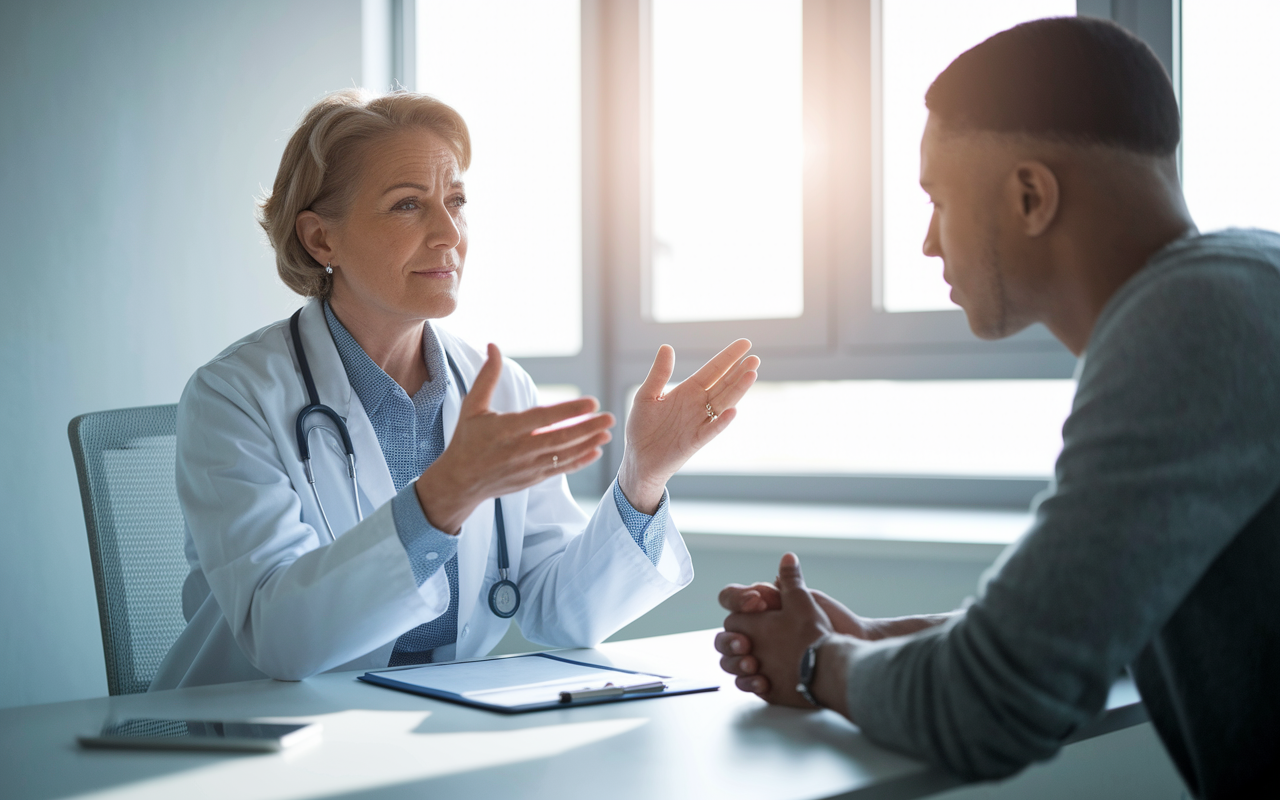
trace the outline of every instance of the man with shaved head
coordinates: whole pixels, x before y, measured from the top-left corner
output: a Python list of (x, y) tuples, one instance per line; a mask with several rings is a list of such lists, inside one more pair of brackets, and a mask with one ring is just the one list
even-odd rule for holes
[(1051, 489), (1037, 502), (1033, 527), (1001, 556), (964, 609), (928, 617), (865, 619), (804, 584), (795, 555), (783, 556), (777, 582), (725, 588), (720, 601), (730, 612), (716, 645), (739, 687), (778, 704), (836, 709), (875, 740), (972, 778), (997, 778), (1054, 755), (1071, 735), (1101, 712), (1114, 678), (1129, 669), (1156, 729), (1192, 793), (1203, 798), (1280, 795), (1280, 293), (1280, 235), (1256, 229), (1198, 233), (1185, 205), (1178, 177), (1179, 114), (1170, 80), (1149, 48), (1113, 23), (1081, 18), (1037, 20), (1000, 33), (955, 59), (926, 94), (929, 117), (922, 143), (921, 183), (935, 206), (923, 250), (943, 260), (945, 277), (977, 337), (1000, 339), (1039, 321), (1080, 358), (1077, 391)]

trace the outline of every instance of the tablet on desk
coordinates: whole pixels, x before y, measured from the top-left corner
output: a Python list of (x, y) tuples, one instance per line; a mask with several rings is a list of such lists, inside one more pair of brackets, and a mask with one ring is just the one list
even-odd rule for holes
[(210, 750), (260, 752), (277, 752), (289, 747), (317, 739), (322, 731), (319, 723), (268, 723), (237, 721), (184, 720), (145, 718), (134, 718), (107, 722), (98, 735), (76, 737), (81, 746), (99, 748)]
[(475, 661), (431, 665), (363, 674), (360, 680), (385, 687), (502, 713), (519, 713), (714, 691), (719, 688), (718, 684), (589, 664), (542, 653)]

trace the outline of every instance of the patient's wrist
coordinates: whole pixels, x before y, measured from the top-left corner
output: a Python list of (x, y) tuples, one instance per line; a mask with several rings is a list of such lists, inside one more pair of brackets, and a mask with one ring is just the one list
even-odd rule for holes
[(818, 650), (811, 690), (821, 706), (837, 711), (844, 716), (848, 716), (846, 677), (849, 663), (856, 645), (856, 638), (841, 634), (831, 634)]

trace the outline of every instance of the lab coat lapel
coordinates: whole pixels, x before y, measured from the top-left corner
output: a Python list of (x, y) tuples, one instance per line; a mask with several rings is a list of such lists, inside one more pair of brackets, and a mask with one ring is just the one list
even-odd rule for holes
[[(464, 522), (459, 536), (458, 549), (459, 579), (459, 654), (464, 644), (461, 640), (461, 626), (465, 625), (474, 612), (485, 579), (494, 532), (494, 501), (490, 499), (483, 502)], [(450, 369), (450, 389), (445, 398), (442, 411), (445, 442), (447, 448), (455, 433), (459, 419), (462, 399), (461, 388), (456, 385), (457, 381)], [(475, 377), (465, 361), (455, 356), (455, 360), (469, 388)], [(448, 348), (447, 339), (436, 330), (442, 347)]]
[(358, 485), (368, 504), (363, 510), (366, 517), (391, 499), (395, 494), (394, 484), (375, 433), (364, 409), (352, 387), (328, 326), (321, 301), (313, 299), (303, 310), (300, 320), (300, 330), (321, 403), (329, 405), (346, 421), (356, 458)]

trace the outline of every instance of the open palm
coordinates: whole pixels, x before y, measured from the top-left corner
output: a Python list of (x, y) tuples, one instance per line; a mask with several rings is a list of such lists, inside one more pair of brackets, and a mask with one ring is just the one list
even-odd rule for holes
[(760, 358), (746, 355), (752, 346), (749, 340), (739, 339), (729, 345), (686, 380), (664, 393), (674, 368), (675, 354), (670, 346), (664, 345), (659, 349), (649, 375), (638, 390), (626, 424), (626, 447), (619, 479), (624, 493), (638, 510), (651, 513), (660, 501), (666, 482), (693, 454), (723, 431), (736, 415), (736, 404), (756, 381)]

